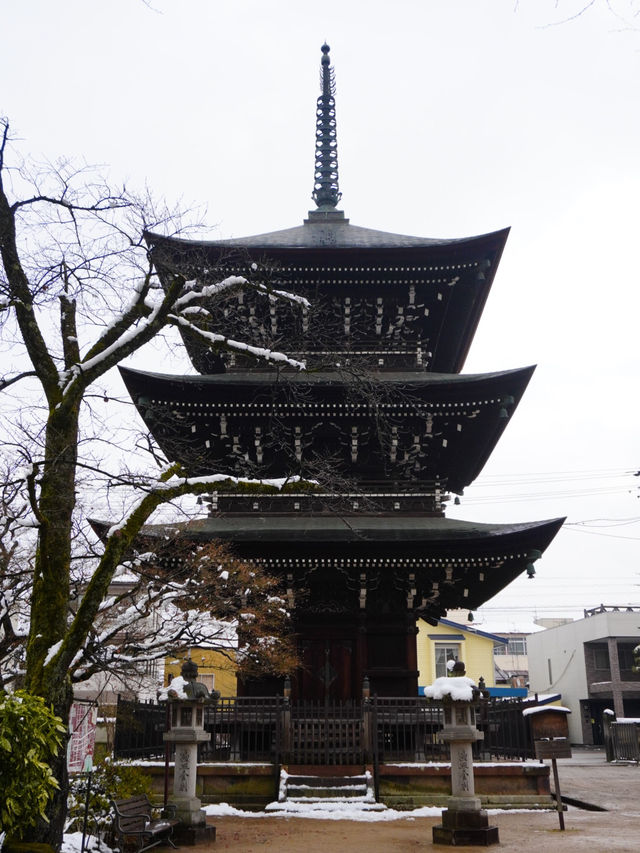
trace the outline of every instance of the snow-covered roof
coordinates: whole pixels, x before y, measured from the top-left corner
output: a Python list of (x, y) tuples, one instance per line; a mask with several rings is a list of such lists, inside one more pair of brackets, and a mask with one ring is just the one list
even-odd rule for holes
[(521, 713), (525, 716), (528, 716), (549, 711), (558, 712), (566, 714), (572, 713), (570, 709), (564, 706), (548, 705), (538, 706), (524, 709)]
[(479, 621), (473, 623), (475, 627), (484, 632), (500, 636), (501, 637), (514, 634), (533, 634), (545, 630), (545, 628), (528, 619), (515, 617), (511, 619)]

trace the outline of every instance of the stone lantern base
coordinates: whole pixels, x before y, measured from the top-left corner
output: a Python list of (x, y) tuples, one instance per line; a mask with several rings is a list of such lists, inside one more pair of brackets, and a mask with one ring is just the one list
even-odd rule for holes
[(442, 812), (442, 824), (433, 827), (433, 843), (437, 844), (453, 846), (467, 845), (472, 846), (487, 846), (499, 843), (499, 834), (497, 826), (489, 826), (489, 819), (486, 811), (479, 809), (462, 809), (448, 808)]
[(189, 826), (181, 824), (175, 828), (173, 835), (174, 841), (180, 846), (187, 846), (206, 845), (214, 843), (216, 839), (216, 827), (213, 825)]

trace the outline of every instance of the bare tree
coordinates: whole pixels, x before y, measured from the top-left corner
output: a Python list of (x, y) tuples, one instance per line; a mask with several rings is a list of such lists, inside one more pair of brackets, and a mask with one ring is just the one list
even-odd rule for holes
[(24, 527), (27, 510), (27, 503), (22, 497), (18, 486), (8, 470), (4, 469), (0, 473), (0, 690), (4, 689), (7, 682), (12, 681), (20, 686), (19, 680), (24, 668), (24, 657), (29, 621), (28, 602), (33, 579), (31, 558), (34, 543), (33, 530)]
[[(0, 122), (0, 316), (5, 372), (0, 381), (9, 434), (6, 445), (15, 451), (9, 504), (17, 510), (4, 525), (6, 549), (2, 551), (3, 569), (14, 560), (21, 525), (34, 528), (36, 544), (28, 557), (30, 574), (29, 617), (23, 675), (26, 690), (43, 697), (65, 721), (72, 701), (72, 680), (100, 665), (102, 638), (97, 632), (106, 608), (114, 572), (129, 558), (141, 527), (156, 509), (183, 495), (209, 493), (222, 485), (227, 490), (235, 485), (225, 476), (186, 477), (177, 465), (129, 474), (123, 469), (112, 476), (103, 463), (114, 455), (113, 447), (104, 447), (104, 419), (92, 403), (106, 395), (101, 385), (110, 369), (173, 326), (204, 341), (213, 349), (229, 349), (302, 367), (283, 355), (229, 339), (223, 328), (203, 329), (193, 323), (203, 299), (222, 298), (230, 288), (249, 287), (272, 299), (288, 299), (285, 293), (272, 294), (256, 266), (250, 279), (230, 275), (197, 291), (180, 273), (164, 273), (162, 286), (143, 238), (147, 228), (175, 233), (182, 223), (171, 211), (153, 204), (149, 194), (137, 198), (125, 186), (115, 191), (96, 169), (77, 168), (67, 161), (38, 165), (21, 160), (11, 144), (8, 121)], [(130, 498), (121, 522), (106, 532), (102, 551), (82, 567), (81, 596), (74, 570), (74, 541), (88, 536), (81, 498), (83, 473), (93, 485), (126, 484)], [(61, 788), (49, 811), (50, 824), (38, 830), (38, 837), (60, 844), (67, 786), (64, 753), (52, 768)], [(220, 602), (215, 594), (218, 560), (210, 570), (211, 609)], [(18, 642), (9, 619), (3, 634), (5, 646)], [(148, 587), (140, 608), (150, 608), (157, 603)], [(176, 591), (175, 608), (185, 605)], [(116, 608), (125, 602), (110, 602)]]

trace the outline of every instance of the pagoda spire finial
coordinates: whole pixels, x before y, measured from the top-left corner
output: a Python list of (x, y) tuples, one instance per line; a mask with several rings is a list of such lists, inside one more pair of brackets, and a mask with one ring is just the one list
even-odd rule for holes
[(335, 81), (334, 70), (330, 63), (329, 53), (330, 47), (326, 43), (322, 45), (321, 74), (321, 94), (317, 101), (314, 188), (312, 197), (320, 211), (335, 209), (341, 197), (338, 180), (337, 136), (334, 92), (335, 94)]

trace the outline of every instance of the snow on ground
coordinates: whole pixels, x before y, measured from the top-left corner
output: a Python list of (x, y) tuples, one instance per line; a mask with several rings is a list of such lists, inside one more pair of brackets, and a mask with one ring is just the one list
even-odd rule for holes
[[(64, 834), (63, 842), (60, 853), (80, 853), (82, 845), (82, 831)], [(102, 842), (97, 838), (93, 836), (86, 836), (85, 841), (84, 850), (93, 853), (112, 853), (112, 849)]]
[(284, 816), (288, 818), (296, 817), (300, 818), (326, 820), (379, 821), (388, 821), (402, 819), (413, 819), (417, 817), (437, 817), (441, 815), (442, 809), (435, 807), (427, 807), (406, 811), (399, 811), (392, 809), (384, 809), (376, 811), (364, 809), (358, 803), (350, 803), (340, 804), (334, 803), (323, 805), (316, 802), (311, 804), (297, 803), (272, 803), (267, 805), (265, 811), (254, 812), (241, 810), (225, 803), (203, 806), (207, 816), (220, 817), (226, 817), (259, 818)]
[[(245, 811), (225, 803), (203, 806), (207, 817), (262, 818), (300, 818), (320, 820), (346, 820), (360, 822), (407, 820), (411, 821), (417, 818), (439, 818), (443, 810), (439, 807), (425, 807), (401, 811), (378, 805), (377, 811), (357, 803), (338, 804), (334, 803), (321, 804), (317, 803), (274, 803), (267, 805), (264, 811)], [(82, 832), (65, 833), (60, 853), (81, 853)], [(112, 853), (111, 849), (94, 836), (88, 836), (85, 840), (85, 853)], [(541, 814), (542, 809), (511, 809), (507, 812), (499, 809), (487, 809), (488, 815), (505, 814), (518, 814), (533, 811)]]
[[(363, 822), (405, 820), (413, 820), (417, 818), (440, 818), (443, 809), (439, 807), (423, 807), (410, 810), (398, 810), (387, 808), (376, 810), (364, 809), (358, 804), (328, 804), (323, 808), (318, 808), (318, 803), (309, 804), (297, 803), (274, 803), (267, 805), (265, 811), (252, 812), (239, 809), (225, 803), (203, 806), (208, 817), (271, 818), (275, 817), (300, 818), (322, 820), (347, 820)], [(509, 809), (508, 814), (532, 812), (541, 813), (541, 809)], [(505, 810), (495, 809), (488, 809), (487, 814), (504, 814)]]

